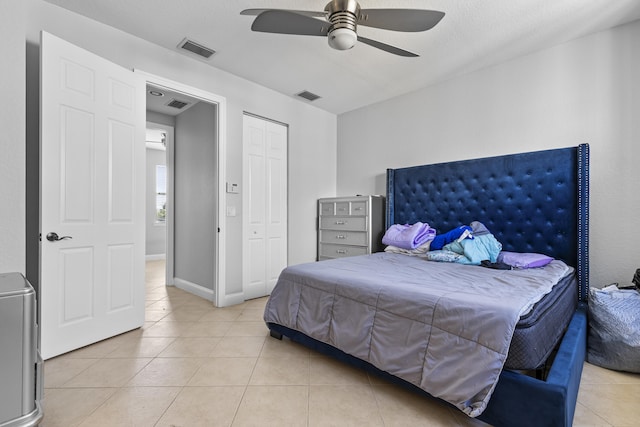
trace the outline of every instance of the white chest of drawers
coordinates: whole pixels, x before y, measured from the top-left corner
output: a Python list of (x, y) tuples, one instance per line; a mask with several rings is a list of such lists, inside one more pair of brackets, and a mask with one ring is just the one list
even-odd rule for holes
[(384, 250), (381, 242), (384, 232), (385, 210), (384, 196), (355, 196), (353, 197), (323, 198), (318, 200), (318, 260), (369, 254)]

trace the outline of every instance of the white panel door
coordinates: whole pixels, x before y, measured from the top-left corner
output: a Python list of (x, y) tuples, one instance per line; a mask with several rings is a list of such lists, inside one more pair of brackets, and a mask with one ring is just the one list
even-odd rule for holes
[(243, 121), (244, 166), (243, 171), (244, 192), (243, 205), (244, 218), (243, 225), (244, 234), (243, 245), (243, 288), (245, 299), (256, 298), (270, 294), (280, 273), (287, 263), (287, 126), (251, 116), (245, 115)]
[(145, 118), (145, 82), (142, 77), (43, 31), (41, 45), (41, 266), (40, 292), (41, 314), (41, 350), (44, 360), (141, 326), (144, 321), (144, 223), (145, 149), (144, 140)]

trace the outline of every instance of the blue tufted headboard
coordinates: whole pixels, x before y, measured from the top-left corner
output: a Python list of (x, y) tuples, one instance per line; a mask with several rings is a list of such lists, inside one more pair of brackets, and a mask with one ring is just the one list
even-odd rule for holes
[(441, 233), (476, 220), (485, 224), (507, 251), (543, 253), (564, 261), (578, 270), (579, 301), (586, 301), (588, 293), (588, 272), (589, 150), (587, 143), (576, 147), (558, 149), (387, 170), (387, 228), (393, 224), (411, 224), (419, 221), (427, 223)]

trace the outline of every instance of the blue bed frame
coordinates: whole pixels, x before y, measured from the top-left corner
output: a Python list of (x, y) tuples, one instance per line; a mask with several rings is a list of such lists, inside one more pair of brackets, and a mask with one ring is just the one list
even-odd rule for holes
[[(589, 208), (589, 146), (584, 144), (575, 147), (387, 170), (387, 225), (426, 222), (441, 232), (478, 220), (485, 224), (507, 251), (545, 253), (576, 267), (578, 283), (578, 307), (560, 343), (546, 378), (541, 380), (513, 371), (503, 370), (488, 406), (478, 418), (494, 426), (572, 426), (581, 374), (586, 352), (588, 287), (589, 283), (588, 244)], [(413, 388), (417, 388), (335, 348), (277, 324), (268, 324), (273, 336), (284, 335), (315, 349)]]

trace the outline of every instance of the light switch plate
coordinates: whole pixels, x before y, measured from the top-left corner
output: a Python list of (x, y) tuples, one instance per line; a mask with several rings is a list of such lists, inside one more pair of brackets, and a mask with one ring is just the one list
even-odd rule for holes
[(227, 181), (226, 186), (226, 192), (235, 194), (239, 193), (239, 188), (238, 184), (232, 183), (228, 183)]

